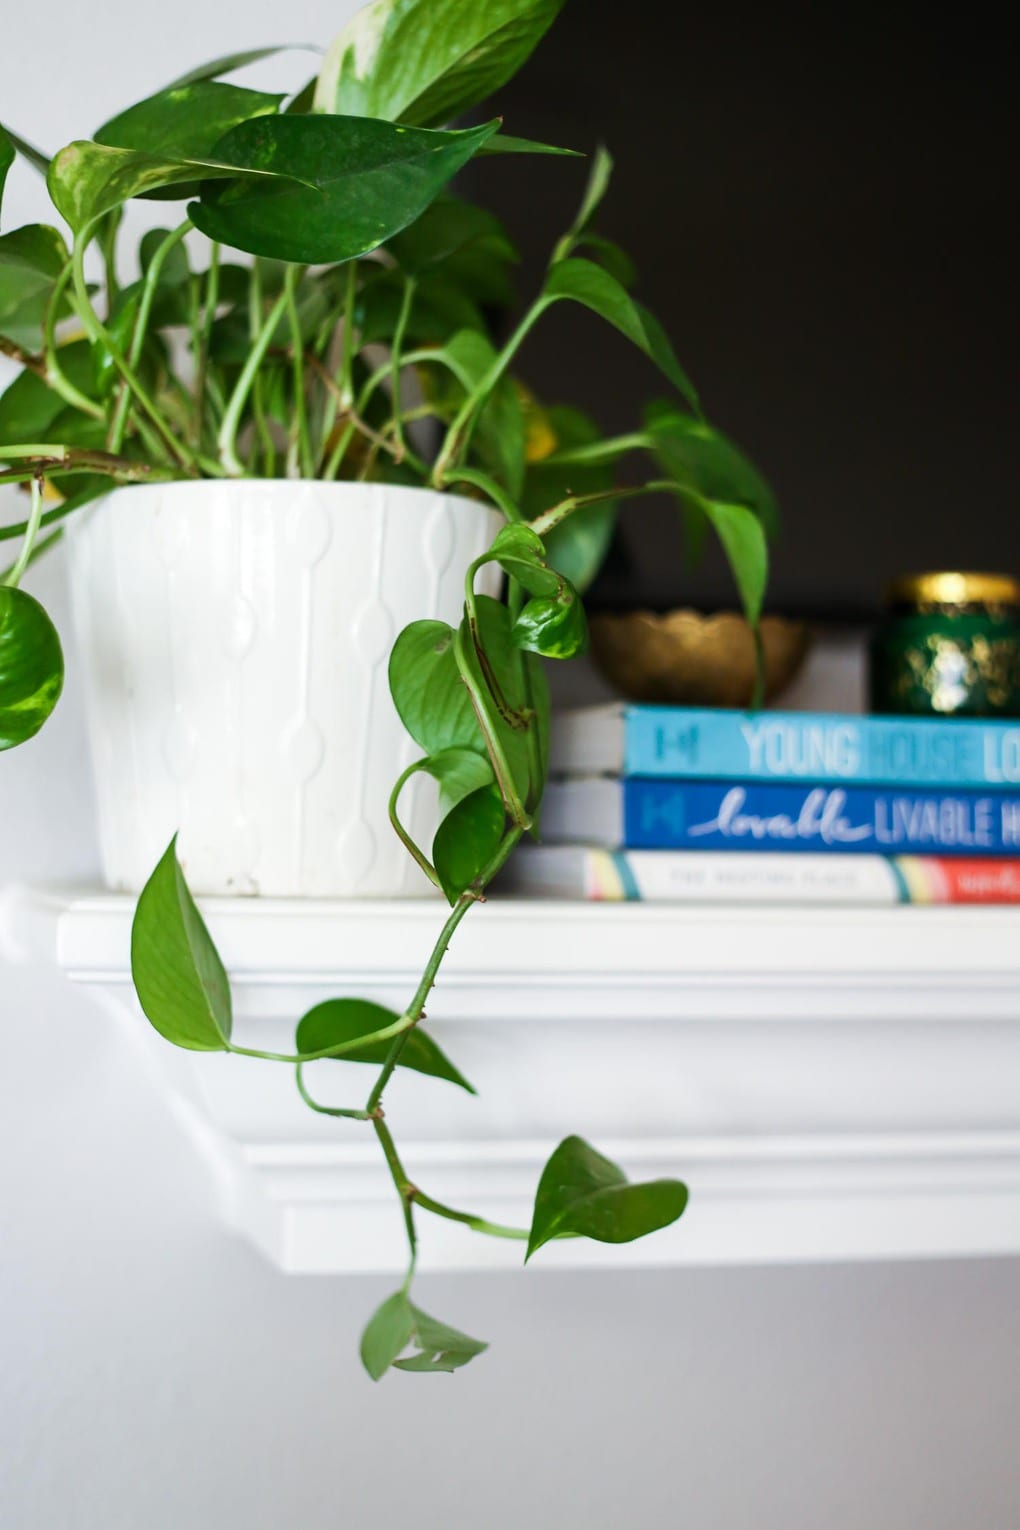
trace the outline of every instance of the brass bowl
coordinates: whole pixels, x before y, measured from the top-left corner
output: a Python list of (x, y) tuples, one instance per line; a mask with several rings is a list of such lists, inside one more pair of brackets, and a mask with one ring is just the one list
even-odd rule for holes
[[(630, 701), (743, 708), (752, 702), (756, 676), (754, 644), (750, 628), (743, 616), (728, 611), (707, 616), (692, 610), (679, 610), (660, 615), (641, 610), (621, 615), (599, 614), (590, 620), (592, 658), (607, 680)], [(765, 699), (771, 699), (789, 684), (800, 669), (811, 642), (807, 624), (776, 616), (765, 616), (761, 623), (765, 673)]]

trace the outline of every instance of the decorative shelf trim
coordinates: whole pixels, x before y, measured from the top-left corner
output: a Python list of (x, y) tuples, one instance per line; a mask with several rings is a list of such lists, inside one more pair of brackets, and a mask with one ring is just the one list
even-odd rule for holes
[[(437, 1197), (510, 1223), (526, 1223), (537, 1173), (559, 1135), (578, 1129), (634, 1172), (679, 1175), (691, 1185), (691, 1206), (678, 1226), (625, 1250), (571, 1242), (542, 1251), (548, 1266), (753, 1263), (1020, 1253), (1020, 910), (996, 908), (811, 909), (538, 903), (494, 899), (461, 926), (431, 1004), (429, 1023), (481, 1090), (477, 1101), (430, 1079), (397, 1078), (386, 1098), (409, 1170)], [(0, 934), (10, 958), (54, 964), (112, 1008), (154, 1065), (179, 1118), (210, 1163), (228, 1220), (285, 1270), (300, 1271), (398, 1270), (404, 1257), (387, 1174), (357, 1124), (322, 1121), (300, 1105), (288, 1070), (236, 1058), (177, 1053), (151, 1034), (134, 1007), (127, 954), (134, 899), (102, 893), (9, 889), (0, 896)], [(209, 899), (202, 907), (233, 979), (238, 1032), (269, 1049), (289, 1047), (297, 1017), (330, 993), (355, 993), (400, 1007), (413, 987), (442, 915), (441, 904)], [(520, 1263), (521, 1248), (423, 1217), (422, 1268), (496, 1268)], [(365, 1071), (326, 1063), (314, 1077), (326, 1098), (356, 1077), (359, 1099)]]

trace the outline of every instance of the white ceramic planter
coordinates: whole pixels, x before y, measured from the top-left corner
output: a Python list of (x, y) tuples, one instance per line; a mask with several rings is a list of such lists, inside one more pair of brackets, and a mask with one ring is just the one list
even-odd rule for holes
[[(139, 891), (175, 832), (190, 885), (198, 893), (291, 896), (416, 896), (432, 890), (389, 826), (386, 803), (395, 777), (420, 752), (403, 730), (388, 692), (387, 665), (392, 643), (405, 624), (422, 617), (459, 621), (465, 567), (485, 550), (501, 521), (497, 513), (471, 501), (429, 491), (388, 486), (271, 481), (202, 481), (118, 490), (79, 517), (68, 538), (75, 623), (82, 656), (106, 882), (114, 890)], [(417, 841), (427, 847), (435, 830), (435, 787), (416, 777), (402, 799), (402, 817)]]

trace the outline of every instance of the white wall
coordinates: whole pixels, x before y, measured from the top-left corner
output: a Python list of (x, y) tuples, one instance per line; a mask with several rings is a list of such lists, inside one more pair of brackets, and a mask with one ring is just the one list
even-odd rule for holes
[[(421, 1304), (492, 1340), (491, 1353), (454, 1379), (395, 1376), (374, 1388), (355, 1362), (357, 1332), (387, 1283), (369, 1279), (281, 1277), (220, 1228), (202, 1167), (111, 1020), (52, 975), (0, 969), (0, 1522), (8, 1530), (318, 1530), (350, 1521), (421, 1530), (626, 1530), (641, 1523), (705, 1530), (1012, 1530), (1020, 1520), (1020, 1471), (1015, 1448), (1020, 1330), (1016, 1263), (632, 1274), (602, 1274), (422, 1279)], [(316, 0), (294, 0), (283, 12), (252, 6), (104, 4), (102, 25), (66, 1), (22, 7), (7, 37), (3, 117), (51, 148), (205, 56), (284, 35), (325, 39), (343, 17)], [(89, 880), (97, 863), (72, 649), (67, 694), (53, 722), (33, 744), (0, 758), (0, 880)], [(68, 634), (60, 561), (55, 558), (29, 581)], [(19, 174), (14, 192), (23, 218), (40, 213), (31, 183)]]

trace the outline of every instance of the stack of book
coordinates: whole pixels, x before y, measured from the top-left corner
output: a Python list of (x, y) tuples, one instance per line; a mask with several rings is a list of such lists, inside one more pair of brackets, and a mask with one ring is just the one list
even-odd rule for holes
[(555, 720), (540, 845), (520, 852), (504, 884), (521, 893), (604, 899), (863, 903), (1020, 903), (1020, 723), (771, 712), (760, 713), (616, 704), (567, 712)]

